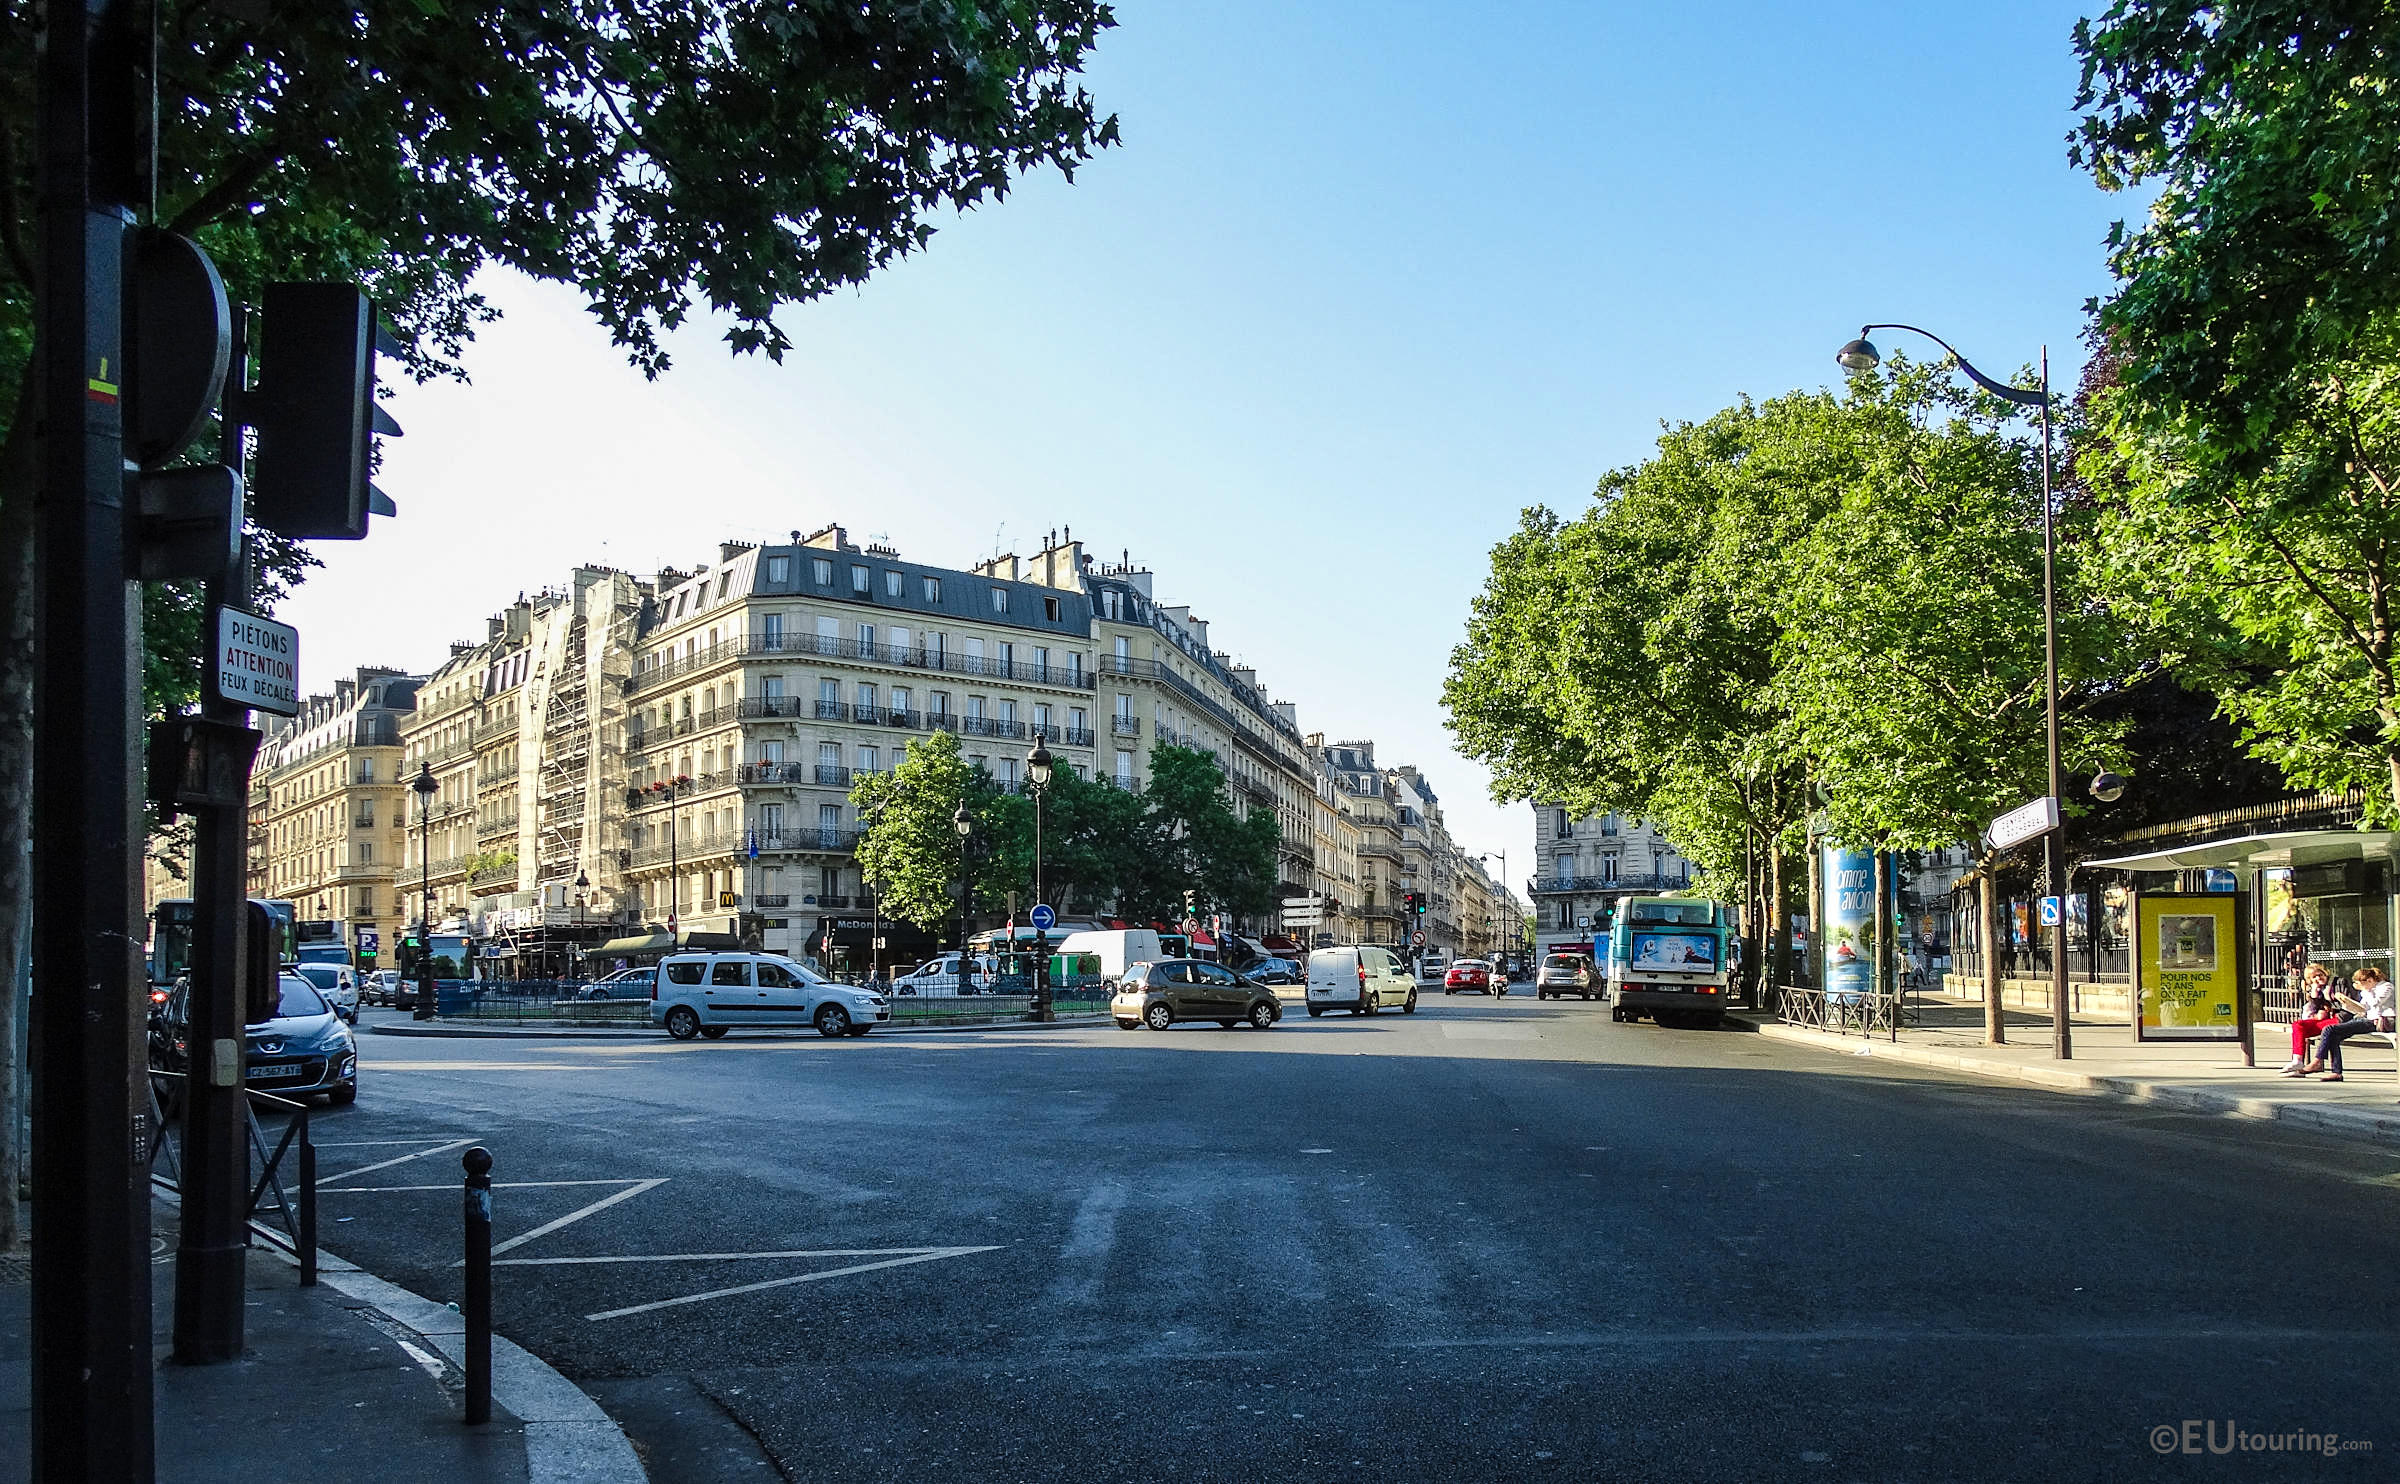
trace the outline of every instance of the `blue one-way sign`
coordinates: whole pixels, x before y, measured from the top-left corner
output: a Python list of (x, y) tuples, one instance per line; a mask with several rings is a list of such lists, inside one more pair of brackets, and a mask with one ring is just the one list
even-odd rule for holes
[(1039, 931), (1048, 931), (1056, 923), (1056, 914), (1049, 904), (1036, 904), (1031, 910), (1030, 917), (1032, 925)]

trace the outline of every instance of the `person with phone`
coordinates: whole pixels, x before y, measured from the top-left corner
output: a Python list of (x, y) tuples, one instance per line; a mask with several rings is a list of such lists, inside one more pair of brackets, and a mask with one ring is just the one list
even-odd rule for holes
[(2334, 1000), (2330, 974), (2322, 963), (2311, 963), (2300, 975), (2301, 1004), (2291, 1027), (2291, 1058), (2279, 1075), (2294, 1077), (2306, 1075), (2309, 1042), (2327, 1028), (2341, 1022), (2341, 1016)]
[(2354, 994), (2336, 992), (2334, 999), (2351, 1012), (2350, 1017), (2319, 1031), (2312, 1059), (2304, 1066), (2300, 1076), (2323, 1072), (2325, 1082), (2343, 1081), (2341, 1046), (2345, 1040), (2363, 1034), (2392, 1033), (2395, 1026), (2395, 1001), (2393, 985), (2382, 969), (2369, 965), (2353, 975)]

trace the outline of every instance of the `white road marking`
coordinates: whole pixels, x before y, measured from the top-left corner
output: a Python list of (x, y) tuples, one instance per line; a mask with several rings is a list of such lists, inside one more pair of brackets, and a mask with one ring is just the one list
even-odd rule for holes
[(443, 1061), (405, 1062), (372, 1061), (367, 1064), (379, 1074), (406, 1072), (435, 1072), (476, 1073), (495, 1071), (595, 1071), (607, 1069), (603, 1067), (552, 1063)]
[(650, 1312), (672, 1307), (887, 1268), (916, 1264), (998, 1250), (997, 1245), (935, 1249), (911, 1255), (725, 1288), (587, 1315), (587, 1321), (598, 1321)]
[(432, 1135), (414, 1138), (333, 1141), (311, 1140), (312, 1144), (318, 1148), (422, 1145), (430, 1140)]
[(407, 1340), (401, 1339), (395, 1343), (438, 1383), (444, 1378), (444, 1366), (441, 1359)]
[(320, 1189), (332, 1181), (345, 1180), (377, 1170), (433, 1155), (470, 1146), (476, 1142), (473, 1138), (460, 1138), (409, 1154), (365, 1166), (343, 1171), (333, 1175), (320, 1177), (318, 1184)]
[[(578, 1180), (506, 1181), (491, 1182), (494, 1189), (607, 1185), (622, 1185), (630, 1183), (623, 1179), (582, 1179)], [(382, 1187), (343, 1187), (331, 1193), (388, 1193), (434, 1191), (457, 1191), (462, 1189), (462, 1180), (447, 1183)]]
[[(494, 1266), (582, 1265), (660, 1262), (790, 1259), (940, 1254), (952, 1251), (944, 1248), (904, 1247), (872, 1249), (829, 1249), (741, 1252), (708, 1252), (611, 1256), (575, 1256), (495, 1259)], [(958, 1251), (991, 1250), (987, 1249), (954, 1249)]]
[[(667, 1182), (664, 1177), (641, 1180), (633, 1183), (628, 1188), (594, 1202), (523, 1234), (495, 1245), (491, 1254), (496, 1256), (586, 1218), (606, 1208), (637, 1196)], [(463, 1266), (463, 1261), (452, 1266)]]

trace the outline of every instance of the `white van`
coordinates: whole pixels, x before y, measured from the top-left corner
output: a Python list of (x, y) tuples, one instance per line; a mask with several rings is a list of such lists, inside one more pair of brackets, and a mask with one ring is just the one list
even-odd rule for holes
[(888, 1003), (882, 995), (829, 981), (789, 958), (774, 954), (728, 952), (671, 955), (661, 960), (652, 986), (648, 1020), (676, 1039), (719, 1038), (736, 1026), (788, 1027), (812, 1025), (827, 1038), (866, 1035), (875, 1024), (891, 1020)]
[[(891, 981), (891, 992), (898, 996), (954, 996), (962, 993), (959, 979), (961, 955), (950, 953), (923, 963), (903, 974), (895, 975)], [(988, 993), (999, 974), (999, 960), (994, 954), (972, 955), (973, 971), (969, 993)]]
[(1451, 960), (1447, 951), (1439, 948), (1427, 948), (1419, 956), (1416, 967), (1416, 977), (1419, 983), (1431, 987), (1445, 986)]
[(1329, 1009), (1349, 1009), (1355, 1014), (1374, 1014), (1384, 1008), (1396, 1007), (1412, 1015), (1417, 1007), (1418, 987), (1406, 966), (1386, 949), (1369, 945), (1315, 950), (1308, 955), (1306, 974), (1306, 1000), (1308, 1012), (1314, 1018)]
[(1154, 930), (1122, 929), (1074, 932), (1063, 939), (1055, 951), (1060, 954), (1082, 954), (1095, 956), (1099, 962), (1099, 975), (1112, 980), (1122, 976), (1132, 963), (1147, 961), (1156, 961), (1175, 956), (1166, 951), (1159, 934)]

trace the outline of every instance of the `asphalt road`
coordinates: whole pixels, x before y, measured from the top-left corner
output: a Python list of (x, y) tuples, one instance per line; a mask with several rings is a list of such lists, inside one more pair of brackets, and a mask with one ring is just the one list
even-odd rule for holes
[[(1288, 1018), (1274, 1031), (1082, 1027), (972, 1033), (582, 1043), (365, 1038), (362, 1101), (319, 1117), (326, 1246), (422, 1294), (457, 1297), (459, 1140), (496, 1154), (499, 1327), (589, 1388), (624, 1422), (661, 1480), (1930, 1479), (2400, 1479), (2400, 1157), (2258, 1123), (2201, 1118), (1838, 1057), (1745, 1035), (1614, 1025), (1603, 1006), (1520, 997), (1429, 999), (1415, 1016)], [(2248, 1451), (2228, 1432), (2364, 1439), (2373, 1452)]]

